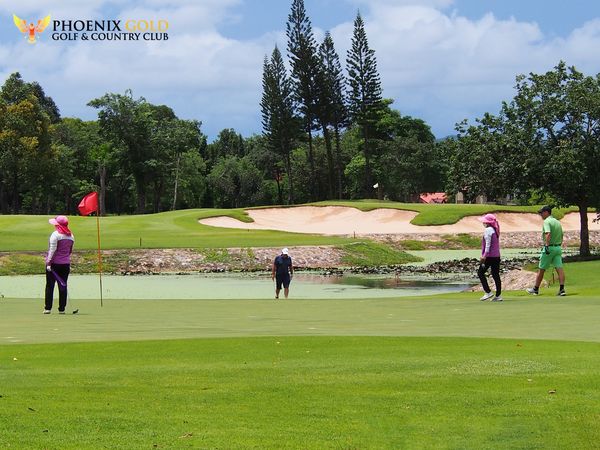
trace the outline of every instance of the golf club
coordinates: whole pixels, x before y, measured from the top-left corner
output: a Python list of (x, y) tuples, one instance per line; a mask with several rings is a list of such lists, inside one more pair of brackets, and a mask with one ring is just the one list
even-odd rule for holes
[[(70, 290), (68, 290), (67, 293), (67, 304), (71, 305), (72, 308), (73, 306), (73, 301), (70, 292)], [(79, 313), (79, 309), (77, 308), (78, 309), (73, 309), (72, 314), (77, 314)]]

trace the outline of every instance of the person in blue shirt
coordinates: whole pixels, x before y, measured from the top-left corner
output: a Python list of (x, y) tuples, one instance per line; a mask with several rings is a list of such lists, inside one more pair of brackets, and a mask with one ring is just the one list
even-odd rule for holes
[(275, 298), (278, 299), (281, 288), (283, 285), (285, 298), (287, 299), (289, 294), (289, 287), (293, 274), (293, 268), (292, 261), (287, 248), (283, 248), (281, 254), (275, 258), (272, 268), (272, 280), (276, 280), (276, 285)]

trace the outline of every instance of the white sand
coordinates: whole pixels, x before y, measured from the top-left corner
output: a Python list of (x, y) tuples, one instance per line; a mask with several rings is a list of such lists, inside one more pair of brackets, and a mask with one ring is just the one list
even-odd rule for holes
[[(455, 224), (438, 226), (420, 226), (409, 223), (418, 213), (410, 211), (383, 208), (367, 212), (347, 207), (325, 207), (304, 206), (300, 207), (256, 209), (246, 211), (255, 222), (245, 223), (229, 217), (217, 217), (199, 220), (203, 224), (217, 227), (262, 230), (272, 230), (330, 235), (350, 235), (354, 233), (358, 235), (377, 234), (449, 234), (482, 232), (483, 227), (476, 216), (465, 217)], [(540, 215), (529, 213), (497, 213), (502, 231), (515, 232), (541, 231), (542, 221)], [(564, 231), (579, 230), (580, 220), (578, 213), (569, 213), (561, 221)], [(589, 230), (600, 230), (600, 224), (592, 222), (597, 214), (589, 213)]]

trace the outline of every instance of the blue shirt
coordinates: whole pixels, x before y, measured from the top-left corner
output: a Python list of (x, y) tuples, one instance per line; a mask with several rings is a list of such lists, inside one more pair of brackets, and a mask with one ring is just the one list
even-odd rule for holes
[(292, 265), (292, 261), (291, 257), (287, 256), (280, 255), (275, 258), (274, 262), (276, 270), (276, 276), (284, 276), (289, 274), (289, 269)]

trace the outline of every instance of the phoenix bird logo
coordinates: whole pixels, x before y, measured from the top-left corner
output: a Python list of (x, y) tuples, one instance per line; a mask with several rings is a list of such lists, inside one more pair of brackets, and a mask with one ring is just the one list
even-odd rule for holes
[(26, 21), (13, 14), (13, 21), (16, 26), (22, 33), (27, 34), (27, 41), (32, 44), (37, 41), (36, 37), (36, 33), (42, 33), (49, 24), (51, 20), (51, 16), (49, 15), (44, 18), (45, 19), (38, 20), (37, 25), (31, 22), (28, 26)]

